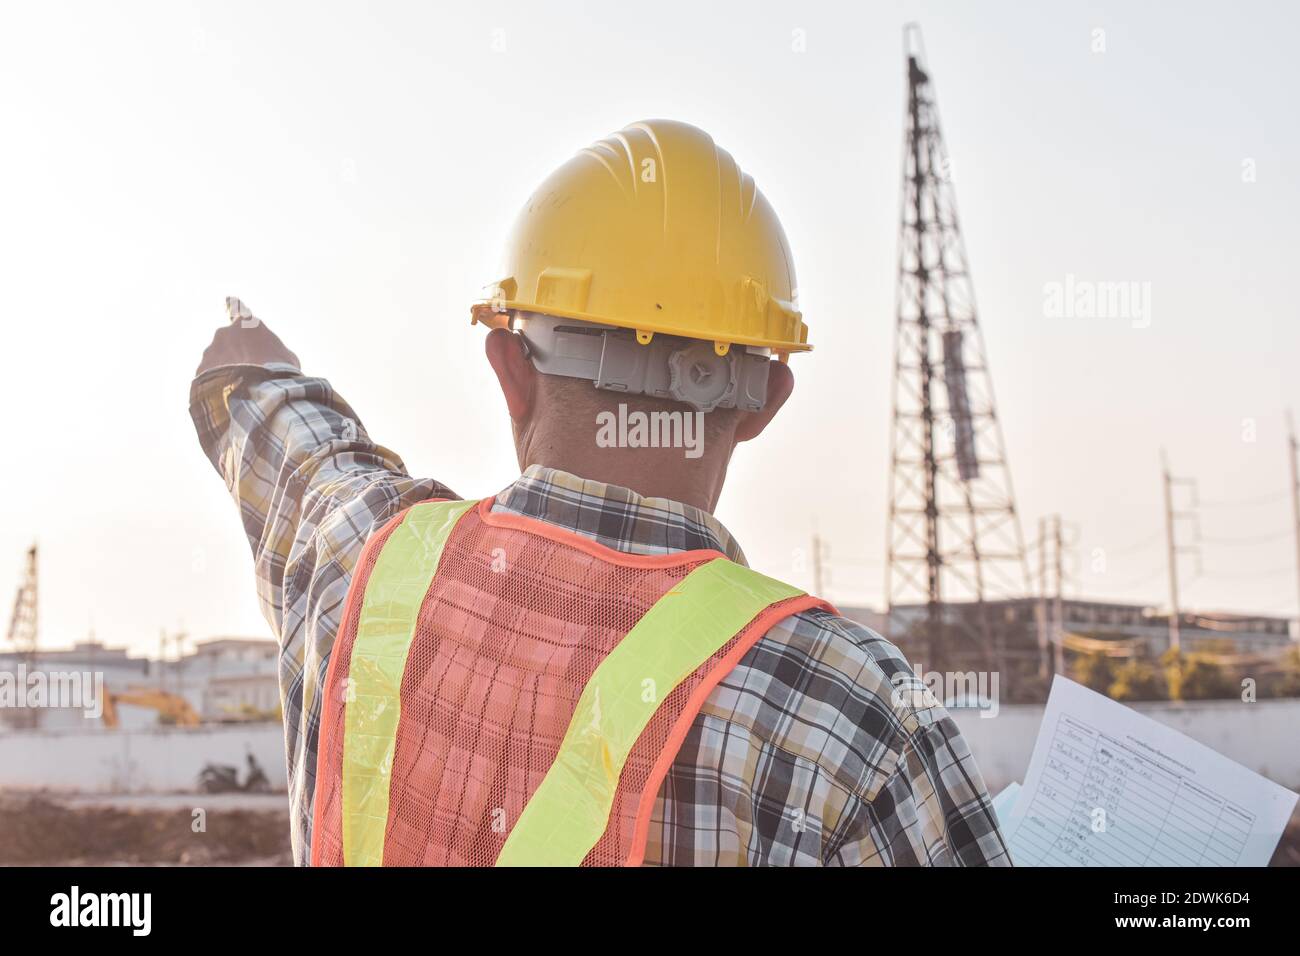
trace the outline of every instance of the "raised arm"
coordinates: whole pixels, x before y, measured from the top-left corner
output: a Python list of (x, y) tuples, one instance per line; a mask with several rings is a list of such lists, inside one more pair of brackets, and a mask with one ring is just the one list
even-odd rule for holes
[(218, 328), (203, 355), (195, 374), (197, 379), (213, 369), (237, 366), (279, 366), (298, 371), (300, 366), (297, 356), (237, 298), (227, 297), (226, 302), (228, 323)]
[(297, 356), (236, 299), (228, 299), (229, 324), (216, 331), (191, 385), (190, 410), (202, 448), (232, 495), (253, 554), (257, 592), (264, 615), (281, 646), (279, 676), (286, 731), (291, 799), (297, 813), (307, 805), (312, 784), (320, 702), (317, 692), (335, 640), (352, 571), (369, 534), (403, 508), (430, 497), (455, 498), (455, 494), (436, 481), (411, 479), (398, 455), (372, 442), (354, 411), (324, 379), (302, 375)]
[(372, 442), (356, 414), (325, 379), (302, 375), (297, 356), (237, 299), (226, 300), (231, 322), (218, 329), (204, 354), (191, 388), (190, 411), (203, 449), (224, 480), (236, 504), (254, 556), (258, 591), (266, 618), (283, 643), (300, 622), (291, 616), (293, 601), (310, 594), (285, 593), (286, 579), (318, 589), (332, 564), (336, 576), (345, 577), (371, 528), (407, 505), (431, 496), (454, 496), (437, 482), (412, 480), (398, 455)]

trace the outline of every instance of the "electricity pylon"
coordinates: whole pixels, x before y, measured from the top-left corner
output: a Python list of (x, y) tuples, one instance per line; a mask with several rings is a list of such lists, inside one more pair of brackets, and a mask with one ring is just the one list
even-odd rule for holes
[[(1024, 544), (956, 207), (951, 164), (942, 139), (933, 85), (926, 68), (918, 28), (912, 24), (904, 29), (907, 100), (897, 292), (897, 312), (885, 590), (892, 622), (896, 606), (925, 604), (926, 668), (942, 670), (952, 651), (950, 637), (961, 638), (960, 656), (982, 658), (990, 667), (1003, 667), (1003, 629), (995, 630), (984, 605), (988, 599), (1029, 594)], [(953, 602), (972, 602), (974, 628), (953, 629), (958, 617), (944, 612)]]

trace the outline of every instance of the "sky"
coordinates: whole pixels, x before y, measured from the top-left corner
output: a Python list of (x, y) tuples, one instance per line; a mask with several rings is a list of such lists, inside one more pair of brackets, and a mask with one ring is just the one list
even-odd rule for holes
[[(6, 432), (0, 464), (0, 588), (17, 585), (27, 544), (40, 541), (42, 644), (63, 647), (87, 636), (151, 653), (162, 629), (204, 637), (270, 634), (254, 600), (251, 555), (222, 482), (199, 450), (187, 410), (189, 380), (230, 295), (239, 296), (358, 411), (373, 437), (402, 456), (410, 469), (475, 498), (497, 492), (517, 475), (507, 416), (467, 308), (496, 277), (507, 227), (537, 182), (579, 148), (639, 118), (670, 117), (703, 126), (755, 178), (786, 226), (814, 352), (793, 357), (796, 393), (766, 434), (737, 452), (718, 513), (759, 570), (807, 587), (814, 530), (830, 543), (827, 596), (843, 604), (881, 603), (903, 107), (902, 24), (916, 20), (924, 31), (1024, 532), (1032, 540), (1042, 514), (1062, 513), (1073, 553), (1067, 593), (1161, 604), (1166, 600), (1160, 448), (1177, 474), (1197, 479), (1202, 553), (1181, 558), (1183, 603), (1194, 608), (1297, 613), (1284, 412), (1300, 405), (1295, 223), (1300, 222), (1300, 66), (1291, 47), (1300, 19), (1293, 3), (722, 3), (240, 3), (10, 4), (0, 16), (0, 285), (5, 303), (0, 385)], [(1044, 289), (1067, 280), (1141, 282), (1150, 292), (1150, 323), (1049, 315)]]

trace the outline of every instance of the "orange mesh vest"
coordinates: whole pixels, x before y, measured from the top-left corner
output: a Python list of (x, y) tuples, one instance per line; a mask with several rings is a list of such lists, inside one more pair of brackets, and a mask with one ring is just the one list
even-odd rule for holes
[(324, 685), (311, 844), (314, 865), (467, 865), (524, 864), (640, 865), (658, 788), (708, 693), (778, 620), (824, 602), (735, 564), (716, 551), (701, 550), (649, 557), (627, 555), (536, 520), (492, 512), (489, 499), (479, 502), (425, 502), (398, 515), (369, 539), (356, 568)]

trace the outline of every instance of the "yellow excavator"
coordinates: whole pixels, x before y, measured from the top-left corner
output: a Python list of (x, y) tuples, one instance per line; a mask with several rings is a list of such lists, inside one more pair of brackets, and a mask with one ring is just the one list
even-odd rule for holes
[(156, 710), (159, 714), (161, 723), (174, 726), (197, 726), (200, 722), (200, 718), (184, 697), (156, 689), (139, 689), (115, 693), (105, 692), (102, 718), (106, 727), (114, 728), (119, 725), (117, 706), (123, 704), (145, 707)]

